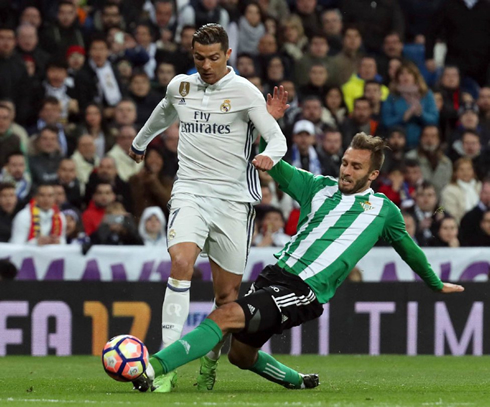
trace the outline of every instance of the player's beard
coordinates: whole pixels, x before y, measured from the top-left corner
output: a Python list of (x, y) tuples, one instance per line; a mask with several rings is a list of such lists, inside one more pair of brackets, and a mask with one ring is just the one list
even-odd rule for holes
[[(340, 183), (340, 182), (344, 177), (341, 175), (339, 179), (339, 189), (342, 193), (347, 195), (354, 194), (366, 188), (369, 178), (369, 173), (364, 177), (363, 177), (355, 182), (352, 187), (348, 188), (343, 188)], [(348, 178), (347, 180), (352, 180), (352, 178)]]

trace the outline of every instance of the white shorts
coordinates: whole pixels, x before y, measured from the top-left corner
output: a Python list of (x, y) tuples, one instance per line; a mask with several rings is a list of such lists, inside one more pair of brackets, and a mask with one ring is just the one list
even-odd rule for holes
[(167, 239), (169, 248), (176, 244), (186, 242), (193, 242), (215, 262), (226, 271), (236, 274), (243, 274), (251, 244), (254, 226), (255, 210), (252, 204), (225, 200), (209, 197), (186, 194), (173, 196), (170, 202), (170, 211), (167, 230)]

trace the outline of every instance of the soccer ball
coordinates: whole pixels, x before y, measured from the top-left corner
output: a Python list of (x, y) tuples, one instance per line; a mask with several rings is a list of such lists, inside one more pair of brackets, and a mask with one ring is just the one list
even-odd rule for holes
[(102, 362), (105, 372), (111, 377), (116, 380), (125, 382), (134, 380), (144, 373), (149, 362), (149, 354), (145, 345), (136, 337), (129, 335), (120, 335), (109, 340), (104, 347), (102, 353)]

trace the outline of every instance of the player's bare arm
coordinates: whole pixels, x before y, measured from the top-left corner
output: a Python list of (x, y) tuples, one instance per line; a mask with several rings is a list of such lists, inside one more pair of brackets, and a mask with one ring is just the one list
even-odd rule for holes
[(464, 287), (460, 285), (449, 283), (443, 282), (443, 287), (441, 291), (439, 292), (444, 293), (453, 293), (462, 292), (464, 291)]
[[(290, 106), (287, 102), (288, 100), (288, 92), (284, 90), (283, 86), (278, 87), (276, 86), (273, 91), (273, 96), (269, 93), (267, 96), (267, 110), (269, 114), (277, 120), (283, 117), (285, 112)], [(273, 162), (271, 158), (265, 155), (259, 154), (254, 159), (252, 163), (257, 169), (266, 171), (271, 169), (273, 166)]]

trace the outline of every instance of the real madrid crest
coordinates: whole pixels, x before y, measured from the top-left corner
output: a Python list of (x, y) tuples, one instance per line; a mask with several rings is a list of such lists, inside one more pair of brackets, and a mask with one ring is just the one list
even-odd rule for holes
[(230, 100), (224, 100), (220, 107), (220, 110), (225, 113), (230, 111), (231, 109), (231, 104)]
[(179, 92), (182, 97), (186, 97), (189, 93), (190, 89), (190, 83), (188, 82), (182, 82), (180, 83)]
[(171, 240), (174, 238), (175, 238), (176, 234), (176, 231), (173, 229), (171, 229), (168, 233), (168, 239)]

